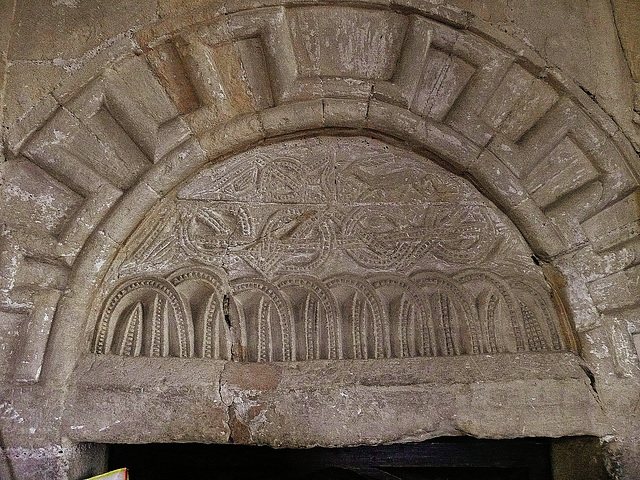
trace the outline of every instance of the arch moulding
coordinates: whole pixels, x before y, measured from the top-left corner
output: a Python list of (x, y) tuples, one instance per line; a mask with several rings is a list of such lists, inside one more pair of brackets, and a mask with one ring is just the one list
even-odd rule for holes
[[(41, 206), (36, 203), (5, 232), (2, 258), (2, 309), (29, 314), (29, 324), (9, 382), (25, 397), (15, 401), (34, 408), (45, 395), (65, 413), (42, 420), (41, 442), (121, 442), (182, 441), (255, 443), (294, 446), (371, 444), (465, 434), (481, 437), (611, 435), (621, 422), (619, 388), (635, 389), (638, 365), (632, 336), (640, 330), (637, 295), (631, 288), (640, 279), (638, 157), (617, 126), (583, 91), (533, 52), (476, 19), (441, 6), (423, 10), (390, 2), (362, 2), (340, 6), (276, 1), (272, 6), (230, 8), (157, 24), (137, 33), (129, 50), (95, 72), (83, 71), (56, 89), (10, 129), (8, 138), (17, 171), (30, 171), (37, 189), (48, 192), (59, 206), (47, 221), (33, 222)], [(475, 189), (524, 240), (531, 254), (531, 268), (543, 273), (565, 339), (562, 348), (547, 351), (479, 352), (470, 355), (393, 358), (388, 352), (370, 360), (325, 358), (300, 362), (240, 362), (178, 354), (159, 358), (96, 353), (95, 332), (114, 262), (146, 221), (203, 171), (224, 167), (237, 158), (284, 145), (327, 138), (348, 143), (364, 139), (417, 159)], [(17, 423), (6, 430), (25, 445), (34, 440)], [(177, 285), (166, 274), (161, 282), (167, 292)]]

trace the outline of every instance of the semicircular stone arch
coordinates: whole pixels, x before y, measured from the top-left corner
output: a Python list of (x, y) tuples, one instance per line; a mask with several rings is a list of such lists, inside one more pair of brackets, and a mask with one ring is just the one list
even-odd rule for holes
[[(239, 154), (301, 138), (346, 138), (369, 137), (405, 151), (415, 152), (473, 183), (521, 234), (554, 288), (555, 305), (565, 308), (583, 346), (582, 354), (598, 375), (630, 376), (636, 368), (630, 331), (620, 326), (639, 306), (630, 286), (639, 276), (637, 156), (613, 121), (575, 85), (534, 53), (473, 19), (448, 10), (388, 9), (370, 1), (366, 6), (301, 6), (284, 2), (270, 7), (232, 10), (204, 14), (201, 18), (157, 24), (137, 34), (138, 49), (86, 81), (60, 87), (9, 131), (9, 145), (64, 207), (45, 225), (23, 224), (6, 236), (4, 308), (31, 312), (32, 326), (14, 374), (15, 381), (56, 386), (90, 381), (72, 373), (96, 347), (96, 311), (86, 301), (96, 297), (137, 227), (185, 182), (207, 168), (225, 167)], [(394, 290), (400, 282), (391, 271), (386, 278), (372, 278), (366, 287), (347, 286), (332, 298), (333, 278), (282, 277), (278, 292), (264, 293), (264, 279), (243, 283), (242, 295), (254, 298), (252, 315), (273, 327), (268, 337), (278, 345), (278, 355), (259, 349), (259, 338), (250, 359), (288, 360), (296, 358), (360, 358), (337, 348), (346, 333), (335, 319), (349, 303), (352, 312), (390, 309), (367, 299), (366, 290), (382, 289), (416, 326), (423, 310), (410, 292), (425, 290), (442, 305), (456, 299), (455, 287), (433, 289), (436, 277), (416, 272), (401, 296)], [(212, 321), (196, 321), (196, 330), (175, 338), (201, 339), (198, 346), (184, 345), (183, 352), (215, 352), (224, 360), (243, 348), (223, 333), (230, 318), (240, 323), (240, 308), (224, 299), (236, 284), (216, 270), (204, 280), (172, 284), (171, 270), (158, 280), (184, 302), (171, 311), (159, 295), (139, 295), (106, 330), (121, 352), (170, 352), (168, 327), (156, 335), (143, 333), (140, 323), (147, 309), (157, 324), (183, 325), (181, 308), (189, 306)], [(485, 311), (498, 302), (508, 311), (514, 297), (521, 299), (512, 332), (525, 332), (528, 312), (538, 309), (546, 322), (534, 336), (556, 350), (572, 349), (573, 341), (553, 339), (555, 313), (537, 300), (540, 286), (519, 278), (511, 284), (519, 294), (504, 292), (499, 281), (462, 268), (454, 277), (482, 294)], [(373, 357), (384, 351), (423, 353), (447, 347), (447, 339), (416, 341), (415, 336), (447, 329), (424, 323), (398, 338), (372, 333), (368, 350)], [(326, 345), (316, 348), (312, 337), (291, 339), (290, 298), (307, 295), (295, 308), (322, 311)], [(488, 353), (502, 345), (526, 344), (514, 333), (492, 344), (488, 334), (484, 351), (450, 341), (451, 352)], [(184, 223), (185, 246), (206, 255), (211, 245), (197, 239), (199, 224)], [(109, 441), (97, 424), (80, 431), (65, 430), (77, 441)], [(215, 424), (189, 438), (229, 439), (228, 426)], [(286, 445), (287, 440), (256, 427), (253, 441)], [(402, 425), (394, 438), (366, 437), (365, 442), (390, 441), (412, 435), (412, 425)], [(609, 344), (613, 355), (603, 360), (586, 342)], [(203, 292), (224, 305), (220, 310), (192, 300)], [(284, 158), (290, 174), (297, 175), (306, 167)], [(445, 435), (454, 427), (432, 427), (423, 430)], [(297, 429), (290, 443), (311, 433)], [(495, 425), (489, 435), (510, 435)], [(311, 437), (310, 443), (327, 444), (326, 437)], [(92, 423), (78, 411), (73, 421)], [(599, 426), (574, 428), (602, 433)], [(365, 351), (354, 339), (350, 351)], [(28, 275), (31, 271), (43, 271), (42, 280)], [(219, 407), (232, 402), (221, 393)], [(315, 232), (331, 243), (331, 233)], [(468, 318), (455, 328), (470, 328)], [(567, 365), (578, 365), (564, 353)], [(275, 373), (266, 366), (265, 379)]]

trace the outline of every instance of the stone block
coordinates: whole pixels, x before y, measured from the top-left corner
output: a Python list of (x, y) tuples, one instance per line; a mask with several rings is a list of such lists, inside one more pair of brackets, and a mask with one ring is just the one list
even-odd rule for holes
[(405, 107), (409, 105), (413, 98), (423, 73), (425, 58), (431, 46), (431, 41), (433, 34), (432, 23), (417, 15), (410, 15), (408, 19), (408, 24), (403, 47), (392, 77), (389, 82), (376, 82), (374, 95), (384, 101), (397, 104)]
[(526, 188), (538, 205), (544, 208), (564, 197), (570, 196), (574, 191), (599, 178), (600, 173), (589, 157), (568, 137), (564, 137), (551, 152), (540, 160), (528, 173), (523, 182)]
[[(524, 150), (529, 152), (529, 157), (536, 162), (548, 155), (564, 138), (574, 127), (580, 116), (581, 112), (573, 102), (566, 98), (561, 98), (546, 114), (527, 134), (521, 141), (520, 145)], [(528, 168), (534, 168), (531, 164)]]
[(108, 70), (107, 70), (94, 77), (78, 91), (74, 92), (74, 96), (65, 102), (61, 102), (66, 113), (70, 114), (75, 118), (77, 122), (84, 122), (88, 120), (104, 107), (105, 97), (105, 92), (108, 82), (115, 76)]
[(563, 91), (578, 104), (588, 112), (589, 117), (593, 120), (610, 136), (614, 135), (619, 129), (619, 128), (613, 119), (603, 111), (591, 97), (573, 81), (557, 68), (551, 67), (547, 69), (549, 84), (561, 91)]
[(55, 112), (58, 111), (59, 105), (55, 98), (49, 94), (44, 97), (34, 106), (18, 119), (14, 125), (9, 130), (6, 137), (6, 141), (8, 146), (14, 154), (18, 154), (21, 147), (28, 141), (32, 134), (36, 132), (48, 118), (54, 115)]
[(87, 197), (85, 202), (78, 209), (75, 213), (75, 217), (60, 234), (58, 238), (63, 247), (68, 254), (75, 256), (80, 250), (91, 233), (104, 217), (112, 206), (121, 195), (121, 191), (114, 188), (109, 185), (101, 185), (95, 193)]
[[(190, 133), (187, 125), (181, 118), (177, 118), (177, 111), (156, 79), (152, 76), (145, 62), (143, 67), (137, 64), (131, 65), (120, 73), (122, 79), (111, 77), (105, 83), (105, 91), (103, 108), (100, 113), (107, 114), (113, 118), (119, 128), (106, 118), (106, 134), (111, 130), (115, 136), (118, 130), (122, 129), (134, 144), (133, 149), (139, 148), (151, 162), (155, 162), (183, 140)], [(134, 74), (140, 80), (140, 85), (128, 85), (124, 79), (132, 68), (142, 69), (144, 73)], [(150, 95), (148, 91), (161, 90), (162, 94)], [(140, 89), (147, 92), (146, 96), (139, 93)], [(123, 150), (123, 158), (128, 157), (127, 152)], [(125, 142), (119, 142), (124, 146)]]
[[(77, 288), (72, 292), (66, 292), (58, 306), (57, 315), (72, 315), (80, 309), (87, 308), (86, 298), (83, 300), (83, 294), (87, 295), (97, 286), (98, 278), (101, 278), (108, 262), (113, 259), (114, 253), (119, 245), (101, 232), (95, 232), (86, 240), (81, 256), (77, 258), (69, 280), (69, 285), (76, 285), (80, 278), (82, 287)], [(64, 355), (74, 355), (78, 349), (70, 338), (66, 349), (62, 343), (55, 347), (60, 347)]]
[(430, 151), (434, 152), (449, 165), (451, 169), (457, 172), (472, 171), (482, 150), (469, 141), (462, 135), (443, 124), (426, 119), (420, 122), (415, 131), (407, 133), (406, 137), (417, 142), (422, 147)]
[(267, 137), (276, 137), (280, 135), (285, 135), (301, 131), (319, 129), (324, 126), (324, 119), (323, 100), (319, 99), (309, 101), (286, 104), (262, 110), (259, 114), (261, 124)]
[[(591, 257), (592, 253), (587, 247), (581, 250), (567, 252), (559, 255), (553, 259), (553, 266), (559, 273), (554, 283), (569, 314), (573, 325), (578, 333), (589, 331), (601, 324), (601, 316), (595, 306), (587, 285), (591, 272), (584, 272), (582, 257)], [(590, 263), (586, 260), (585, 264)]]
[(535, 254), (546, 260), (550, 259), (568, 250), (571, 245), (560, 228), (537, 206), (533, 200), (529, 198), (524, 200), (521, 204), (514, 207), (510, 212), (510, 217), (518, 226), (521, 230)]
[[(373, 81), (366, 79), (336, 78), (323, 78), (319, 78), (323, 96), (328, 97), (364, 99), (370, 98), (375, 88)], [(302, 95), (309, 95), (304, 91), (306, 88), (302, 90)]]
[(246, 148), (264, 139), (265, 133), (258, 114), (247, 114), (236, 118), (213, 130), (198, 135), (198, 140), (201, 147), (206, 153), (207, 157), (212, 160), (224, 154), (227, 154), (235, 150)]
[(52, 119), (42, 128), (37, 133), (24, 148), (25, 156), (54, 176), (68, 187), (83, 196), (87, 196), (106, 183), (105, 179), (85, 165), (83, 159), (79, 159), (75, 155), (60, 151), (59, 146), (69, 140), (73, 140), (82, 126), (77, 118), (65, 109), (58, 109)]
[(367, 101), (346, 99), (324, 98), (322, 99), (324, 127), (331, 127), (365, 128), (367, 123), (367, 116), (369, 104)]
[(476, 157), (475, 161), (469, 163), (466, 169), (490, 196), (492, 200), (498, 203), (504, 209), (510, 210), (518, 206), (528, 198), (527, 192), (519, 181), (506, 165), (505, 165), (494, 155), (489, 150), (485, 150)]
[(493, 154), (513, 172), (518, 178), (522, 178), (524, 172), (535, 163), (528, 157), (528, 152), (524, 150), (516, 143), (512, 141), (500, 133), (496, 133), (486, 147)]
[[(622, 311), (614, 312), (603, 315), (603, 325), (605, 326), (611, 346), (612, 359), (614, 363), (617, 375), (621, 377), (631, 378), (637, 375), (639, 371), (638, 353), (635, 346), (634, 324), (638, 323), (640, 308), (636, 307)], [(622, 407), (622, 402), (629, 401), (621, 397), (617, 402)]]
[(483, 107), (484, 103), (492, 96), (495, 89), (501, 82), (504, 76), (513, 64), (513, 57), (506, 52), (497, 48), (486, 40), (465, 30), (459, 35), (451, 53), (479, 69), (478, 73), (470, 84), (471, 89), (469, 94), (465, 96), (465, 100), (463, 106), (475, 113), (479, 113), (479, 109)]
[(150, 165), (154, 158), (146, 155), (151, 152), (143, 152), (144, 145), (139, 146), (132, 138), (131, 133), (122, 128), (121, 123), (111, 113), (108, 108), (102, 107), (86, 121), (78, 132), (68, 143), (66, 148), (73, 155), (120, 190), (126, 190), (132, 187), (138, 179)]
[[(22, 346), (22, 333), (24, 325), (28, 320), (28, 313), (22, 313), (2, 311), (0, 314), (0, 343), (3, 347), (0, 347), (0, 382), (7, 383), (11, 381), (14, 369), (15, 361)], [(6, 307), (2, 310), (7, 310)]]
[[(3, 292), (8, 292), (16, 286), (16, 276), (23, 260), (26, 259), (36, 262), (43, 261), (49, 264), (54, 270), (62, 267), (65, 264), (58, 262), (60, 254), (58, 240), (55, 236), (42, 233), (43, 232), (33, 233), (22, 230), (6, 230), (3, 234), (0, 262), (0, 268), (2, 272), (0, 286)], [(29, 284), (28, 276), (25, 283)]]
[(640, 266), (634, 266), (621, 272), (618, 272), (601, 279), (596, 280), (589, 283), (589, 290), (598, 309), (603, 312), (634, 306), (640, 303), (640, 298), (637, 287), (640, 283)]
[(555, 90), (548, 85), (543, 81), (532, 76), (523, 75), (529, 81), (527, 86), (523, 89), (522, 94), (509, 112), (506, 118), (501, 119), (498, 129), (508, 137), (515, 141), (521, 138), (536, 122), (540, 120), (549, 109), (557, 102), (559, 98)]
[[(274, 391), (250, 391), (235, 389), (231, 398), (231, 435), (239, 443), (264, 443), (276, 446), (300, 447), (363, 444), (373, 444), (390, 441), (417, 441), (461, 431), (480, 436), (510, 437), (516, 431), (535, 436), (554, 431), (567, 413), (560, 410), (558, 401), (575, 406), (578, 401), (583, 406), (572, 411), (570, 420), (575, 432), (589, 433), (603, 432), (604, 419), (600, 414), (584, 416), (584, 412), (596, 412), (599, 408), (593, 396), (581, 394), (588, 388), (588, 379), (579, 367), (568, 380), (552, 380), (545, 378), (518, 380), (517, 375), (496, 383), (492, 376), (503, 369), (493, 370), (491, 357), (482, 357), (471, 363), (447, 363), (447, 373), (441, 378), (439, 360), (423, 366), (407, 361), (399, 378), (397, 366), (376, 361), (374, 366), (351, 361), (343, 370), (332, 369), (328, 363), (306, 363), (297, 369), (283, 369), (279, 388)], [(311, 388), (308, 378), (323, 378), (322, 387), (316, 381)], [(525, 357), (518, 359), (525, 370), (530, 364)]]
[(419, 127), (423, 122), (422, 118), (402, 108), (375, 100), (371, 100), (369, 104), (369, 110), (367, 115), (369, 127), (380, 132), (401, 138), (404, 136), (416, 136)]
[[(481, 117), (489, 124), (495, 128), (498, 129), (506, 119), (517, 107), (535, 79), (532, 75), (517, 64), (513, 64), (509, 69), (493, 94), (489, 99), (482, 110)], [(510, 138), (512, 137), (505, 132), (501, 132)]]
[(60, 81), (69, 75), (59, 66), (48, 64), (35, 64), (23, 61), (14, 61), (7, 67), (6, 78), (6, 91), (11, 93), (6, 98), (4, 117), (4, 125), (11, 126), (41, 101), (44, 97), (48, 95)]
[(12, 447), (5, 449), (4, 455), (12, 473), (7, 478), (16, 478), (22, 480), (40, 480), (46, 478), (65, 480), (77, 480), (100, 474), (106, 470), (107, 462), (107, 445), (91, 444), (71, 444), (67, 442), (64, 446), (59, 444), (35, 447)]
[[(588, 384), (586, 374), (582, 381), (560, 381), (553, 383), (538, 381), (513, 381), (506, 389), (504, 384), (497, 384), (490, 382), (480, 382), (471, 385), (466, 395), (457, 398), (457, 414), (454, 421), (458, 430), (473, 436), (499, 438), (510, 438), (516, 430), (523, 436), (545, 436), (556, 429), (560, 423), (577, 435), (591, 433), (602, 434), (607, 430), (602, 417), (592, 423), (585, 418), (582, 412), (591, 410), (598, 405), (594, 397), (584, 394)], [(560, 398), (562, 403), (569, 403), (573, 407), (559, 415), (555, 412)]]
[(101, 222), (99, 228), (100, 232), (107, 236), (115, 242), (120, 243), (124, 242), (134, 228), (145, 218), (149, 211), (158, 201), (160, 197), (156, 191), (141, 181), (120, 198), (118, 202), (105, 220)]
[[(508, 425), (531, 435), (538, 435), (556, 431), (559, 420), (569, 407), (572, 413), (570, 421), (576, 433), (597, 434), (602, 431), (602, 418), (593, 396), (580, 394), (588, 389), (588, 380), (572, 353), (563, 353), (548, 358), (539, 355), (487, 356), (468, 358), (403, 360), (404, 368), (399, 372), (397, 361), (346, 362), (339, 368), (326, 361), (279, 365), (204, 363), (198, 360), (164, 359), (160, 361), (140, 358), (87, 357), (80, 363), (77, 389), (69, 400), (66, 430), (73, 439), (97, 438), (105, 442), (127, 435), (134, 442), (157, 441), (161, 434), (174, 441), (206, 441), (269, 444), (275, 446), (302, 447), (362, 444), (425, 439), (462, 430), (471, 433), (479, 428), (501, 437), (513, 435), (504, 430), (504, 417), (509, 419)], [(223, 400), (229, 406), (230, 418), (218, 395), (218, 378), (222, 379)], [(144, 429), (135, 421), (142, 408), (147, 422)], [(501, 414), (491, 415), (497, 404)], [(504, 360), (512, 366), (505, 370)]]
[(143, 108), (146, 114), (151, 117), (152, 122), (159, 125), (164, 124), (178, 115), (178, 111), (152, 70), (144, 57), (140, 56), (134, 56), (123, 59), (111, 68), (116, 73), (118, 81), (113, 82), (110, 86), (112, 97), (125, 96), (130, 97), (136, 107)]
[(453, 105), (475, 72), (475, 68), (458, 57), (432, 47), (426, 54), (420, 80), (410, 101), (410, 109), (418, 114), (429, 117), (437, 121), (443, 121)]
[[(396, 105), (403, 108), (407, 108), (409, 105), (408, 97), (413, 96), (413, 92), (409, 94), (398, 86), (398, 85), (388, 82), (378, 82), (372, 86), (371, 97), (382, 102)], [(409, 90), (407, 86), (404, 90)]]
[(79, 366), (79, 383), (75, 387), (69, 399), (69, 411), (63, 427), (69, 437), (81, 441), (85, 439), (107, 443), (127, 438), (129, 443), (166, 442), (184, 442), (227, 443), (229, 435), (227, 424), (227, 406), (222, 403), (219, 392), (219, 381), (223, 366), (222, 362), (212, 363), (195, 359), (186, 363), (172, 359), (131, 358), (124, 361), (113, 356), (84, 357)]
[[(407, 27), (407, 19), (404, 15), (390, 14), (380, 10), (368, 10), (345, 7), (323, 6), (311, 8), (294, 8), (287, 11), (295, 56), (298, 63), (298, 74), (302, 77), (320, 76), (325, 77), (341, 77), (376, 80), (389, 80), (393, 75)], [(331, 10), (336, 16), (327, 14)]]
[(62, 290), (66, 284), (68, 275), (68, 269), (63, 265), (52, 263), (50, 258), (38, 258), (33, 254), (26, 257), (19, 263), (16, 273), (16, 286), (26, 286), (38, 288)]
[(143, 175), (141, 180), (152, 189), (160, 196), (164, 196), (183, 179), (195, 172), (206, 162), (207, 158), (206, 154), (195, 138), (191, 137), (172, 151), (167, 154)]
[(481, 147), (486, 146), (496, 133), (494, 129), (481, 120), (473, 111), (458, 107), (454, 103), (454, 108), (451, 109), (444, 120), (444, 122), (448, 127), (471, 140), (472, 142)]
[(23, 158), (17, 158), (0, 164), (0, 176), (3, 186), (0, 192), (0, 200), (3, 212), (3, 220), (15, 228), (19, 228), (23, 231), (57, 233), (63, 229), (65, 224), (82, 201), (82, 197), (29, 161)]
[(637, 144), (634, 147), (627, 136), (620, 131), (613, 135), (612, 139), (620, 153), (623, 157), (630, 170), (632, 171), (636, 178), (640, 178), (640, 167), (638, 164), (638, 159), (639, 155), (635, 148), (640, 149)]
[(516, 56), (521, 64), (531, 73), (536, 77), (542, 75), (547, 65), (547, 61), (532, 48), (517, 38), (498, 28), (493, 24), (483, 19), (476, 15), (470, 15), (470, 20), (467, 28), (472, 32), (477, 33), (487, 38), (491, 38), (495, 41), (499, 41), (501, 46)]
[(34, 302), (34, 308), (30, 315), (22, 334), (23, 340), (22, 348), (16, 359), (16, 366), (13, 377), (17, 382), (26, 383), (33, 383), (39, 380), (42, 369), (43, 360), (51, 326), (61, 292), (57, 290), (48, 289), (38, 293), (35, 297)]
[(603, 190), (597, 182), (586, 187), (573, 197), (569, 197), (561, 200), (544, 209), (545, 215), (555, 226), (560, 233), (565, 243), (573, 248), (579, 247), (588, 242), (587, 238), (581, 226), (580, 222), (588, 215), (588, 211), (581, 205), (581, 201), (593, 202)]
[[(197, 99), (198, 105), (202, 111), (192, 110), (190, 117), (192, 126), (197, 129), (204, 127), (203, 120), (207, 119), (212, 124), (219, 123), (236, 116), (249, 113), (273, 105), (272, 88), (265, 62), (263, 47), (259, 37), (254, 37), (221, 43), (208, 39), (207, 44), (200, 39), (191, 40), (179, 53), (181, 58), (174, 58), (174, 69), (180, 68), (180, 60), (186, 74), (183, 83), (190, 83)], [(194, 119), (204, 117), (197, 122), (198, 128)]]
[(62, 62), (63, 68), (67, 72), (73, 72), (73, 75), (68, 75), (55, 87), (51, 93), (59, 102), (63, 104), (69, 101), (84, 87), (104, 73), (106, 67), (113, 65), (119, 60), (123, 58), (132, 56), (139, 48), (128, 34), (120, 34), (114, 38), (110, 39), (104, 47), (91, 52), (86, 58), (76, 59), (72, 59), (67, 62)]
[(200, 101), (197, 95), (194, 87), (189, 78), (186, 66), (174, 42), (167, 41), (146, 52), (146, 56), (156, 75), (159, 81), (164, 87), (177, 109), (182, 114), (189, 113), (197, 109), (200, 105)]
[(452, 51), (452, 55), (476, 69), (475, 73), (468, 81), (445, 119), (445, 123), (458, 132), (464, 135), (478, 145), (487, 145), (496, 131), (479, 117), (486, 103), (492, 96), (512, 64), (513, 58), (504, 52), (495, 48), (484, 40), (468, 32), (464, 32), (459, 35)]
[(582, 223), (583, 228), (591, 243), (595, 251), (600, 252), (616, 247), (637, 237), (640, 235), (640, 192), (636, 191), (623, 199), (598, 213)]

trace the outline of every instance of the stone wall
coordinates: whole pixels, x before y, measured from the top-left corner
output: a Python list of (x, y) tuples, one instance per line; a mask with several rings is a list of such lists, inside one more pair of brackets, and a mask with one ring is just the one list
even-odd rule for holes
[(102, 467), (103, 443), (165, 441), (235, 442), (292, 446), (377, 444), (463, 434), (486, 438), (598, 436), (608, 452), (612, 475), (630, 479), (640, 475), (637, 432), (640, 254), (638, 193), (640, 129), (637, 122), (638, 47), (632, 32), (640, 17), (633, 2), (422, 2), (377, 0), (323, 4), (319, 2), (53, 1), (49, 3), (18, 1), (0, 4), (0, 15), (10, 26), (0, 31), (2, 120), (2, 229), (0, 259), (0, 421), (3, 478), (79, 478)]

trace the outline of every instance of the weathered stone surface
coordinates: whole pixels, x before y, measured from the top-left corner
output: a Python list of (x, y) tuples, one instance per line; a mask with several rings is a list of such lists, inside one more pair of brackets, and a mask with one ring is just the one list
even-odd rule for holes
[[(547, 293), (541, 270), (532, 263), (531, 254), (504, 217), (468, 184), (423, 158), (363, 137), (314, 137), (252, 150), (201, 172), (178, 190), (175, 201), (166, 201), (138, 228), (109, 272), (102, 290), (109, 292), (95, 330), (94, 352), (134, 356), (143, 355), (178, 356), (206, 356), (253, 361), (428, 356), (564, 349), (568, 344)], [(109, 236), (116, 241), (129, 235), (129, 229)], [(118, 213), (112, 214), (114, 228), (123, 224)], [(209, 302), (190, 293), (197, 286)], [(151, 192), (138, 197), (141, 208)], [(194, 259), (209, 268), (192, 268)], [(125, 198), (119, 208), (127, 214)]]
[[(80, 368), (76, 393), (69, 399), (67, 433), (74, 440), (98, 439), (106, 443), (126, 436), (129, 442), (172, 441), (233, 442), (295, 447), (367, 444), (394, 441), (413, 441), (460, 433), (502, 438), (520, 436), (522, 428), (530, 435), (557, 435), (559, 423), (569, 409), (576, 412), (568, 421), (574, 434), (601, 434), (604, 420), (596, 401), (589, 393), (588, 379), (580, 367), (580, 361), (572, 354), (556, 354), (554, 358), (531, 354), (501, 356), (460, 357), (453, 359), (424, 359), (327, 362), (317, 361), (294, 364), (244, 364), (174, 359), (121, 359), (111, 356), (85, 358)], [(153, 362), (154, 374), (139, 375), (141, 364)], [(147, 424), (140, 429), (140, 412), (144, 411)], [(110, 373), (118, 364), (118, 374)], [(581, 408), (571, 408), (578, 401)]]
[(178, 14), (191, 10), (197, 10), (202, 9), (213, 10), (221, 7), (222, 3), (218, 0), (160, 0), (159, 2), (158, 13), (161, 18), (171, 18)]
[[(173, 359), (162, 359), (159, 363), (155, 360), (141, 358), (124, 360), (110, 357), (86, 359), (79, 367), (77, 383), (68, 401), (71, 411), (66, 416), (62, 427), (67, 436), (77, 441), (89, 441), (107, 443), (126, 441), (132, 443), (163, 442), (227, 442), (229, 435), (227, 406), (222, 403), (219, 391), (219, 380), (223, 365), (199, 361), (184, 362)], [(140, 423), (141, 418), (155, 418), (150, 422)]]
[(6, 468), (7, 479), (19, 475), (20, 480), (37, 480), (45, 478), (66, 479), (80, 479), (96, 475), (105, 471), (106, 467), (106, 446), (94, 444), (73, 444), (65, 445), (56, 444), (44, 446), (27, 448), (23, 447), (11, 447), (3, 450), (2, 454), (10, 466)]
[[(16, 26), (9, 54), (11, 59), (33, 60), (57, 62), (73, 72), (76, 62), (81, 62), (84, 55), (91, 56), (90, 52), (104, 48), (103, 44), (108, 43), (111, 38), (121, 35), (128, 30), (139, 28), (140, 25), (155, 20), (156, 10), (154, 2), (145, 2), (135, 5), (125, 1), (102, 1), (87, 3), (77, 2), (73, 0), (64, 0), (45, 5), (35, 2), (18, 2), (14, 20)], [(39, 35), (33, 35), (33, 21), (39, 22)], [(58, 32), (66, 32), (63, 37)]]
[(590, 0), (579, 8), (565, 3), (369, 0), (332, 5), (311, 0), (144, 1), (140, 4), (56, 1), (46, 5), (20, 0), (0, 6), (0, 18), (10, 19), (0, 33), (0, 100), (4, 94), (0, 204), (0, 422), (7, 451), (24, 477), (81, 478), (104, 453), (67, 444), (66, 438), (85, 442), (205, 441), (300, 446), (408, 441), (461, 433), (487, 437), (597, 435), (616, 447), (606, 454), (620, 466), (619, 478), (638, 478), (636, 407), (639, 395), (637, 279), (640, 251), (636, 194), (640, 171), (633, 99), (634, 52), (632, 7), (618, 1)]
[(321, 129), (324, 126), (326, 113), (324, 106), (324, 100), (312, 100), (304, 103), (287, 104), (263, 110), (260, 114), (260, 122), (265, 134), (270, 137), (281, 135), (287, 135), (293, 131)]
[(33, 232), (44, 231), (54, 234), (60, 231), (73, 212), (79, 205), (82, 199), (78, 194), (24, 158), (16, 158), (2, 164), (0, 172), (0, 180), (2, 187), (0, 191), (0, 197), (3, 207), (3, 220), (14, 227)]
[(600, 251), (607, 250), (634, 239), (640, 234), (640, 192), (635, 192), (622, 200), (599, 213), (595, 216), (585, 221), (583, 224), (584, 229), (596, 251)]
[(395, 66), (398, 59), (407, 27), (407, 18), (402, 15), (388, 15), (381, 11), (372, 10), (366, 11), (344, 8), (321, 7), (292, 9), (288, 16), (293, 36), (292, 40), (298, 62), (298, 74), (303, 77), (311, 76), (365, 78), (388, 80), (392, 77)]
[(17, 93), (7, 98), (4, 109), (5, 124), (10, 125), (14, 123), (37, 104), (40, 99), (52, 91), (59, 82), (68, 75), (61, 66), (36, 64), (17, 60), (11, 63), (7, 70), (7, 90)]
[[(15, 2), (3, 2), (0, 6), (0, 18), (4, 18), (5, 26), (0, 33), (0, 123), (0, 141), (4, 145), (6, 134), (4, 126), (9, 122), (5, 122), (5, 106), (7, 102), (5, 95), (7, 79), (6, 73), (8, 61), (8, 53), (10, 38), (14, 23), (13, 20), (15, 9)], [(5, 160), (5, 150), (3, 146), (0, 152), (0, 162)]]
[[(605, 2), (596, 0), (580, 6), (569, 3), (547, 2), (532, 4), (523, 3), (514, 8), (509, 8), (504, 1), (484, 1), (454, 0), (455, 5), (490, 23), (501, 31), (531, 47), (551, 65), (557, 66), (573, 78), (575, 82), (596, 96), (600, 104), (606, 108), (635, 140), (638, 145), (638, 133), (632, 125), (632, 111), (623, 106), (632, 100), (628, 70), (635, 60), (632, 54), (627, 62), (617, 38), (620, 33), (627, 50), (633, 51), (633, 35), (629, 34), (637, 20), (637, 7), (634, 2)], [(593, 36), (587, 32), (598, 30), (599, 35)], [(616, 19), (612, 14), (612, 4)]]
[(8, 382), (12, 375), (13, 361), (17, 356), (17, 352), (21, 349), (22, 330), (26, 320), (27, 315), (25, 314), (6, 312), (1, 312), (0, 315), (0, 341), (1, 345), (0, 366), (1, 378), (3, 382)]
[[(553, 388), (562, 388), (568, 396), (575, 387), (569, 382), (555, 385), (547, 379), (534, 380), (529, 393), (513, 396), (513, 387), (519, 384), (517, 366), (510, 372), (516, 375), (500, 385), (493, 380), (492, 357), (481, 357), (477, 361), (447, 362), (447, 374), (439, 369), (444, 366), (440, 359), (426, 363), (422, 360), (406, 362), (401, 379), (396, 374), (398, 364), (350, 362), (341, 368), (315, 362), (295, 368), (283, 370), (279, 388), (273, 391), (271, 385), (267, 391), (246, 391), (232, 384), (223, 384), (222, 390), (231, 403), (231, 414), (236, 416), (240, 425), (232, 434), (239, 430), (242, 436), (236, 439), (243, 443), (264, 443), (281, 446), (299, 446), (374, 443), (389, 440), (421, 440), (462, 431), (482, 436), (510, 436), (503, 424), (507, 417), (519, 428), (536, 428), (535, 416), (542, 413), (550, 421), (544, 428), (551, 432), (555, 406), (546, 403), (555, 396)], [(579, 414), (572, 420), (577, 430), (585, 429), (584, 416)], [(497, 404), (505, 407), (495, 418), (490, 412), (494, 412)], [(527, 358), (521, 356), (519, 365), (527, 369)], [(305, 380), (310, 376), (323, 378), (310, 384)], [(588, 412), (593, 404), (591, 400), (584, 405)], [(537, 412), (529, 419), (528, 412)], [(446, 378), (444, 385), (439, 382)]]
[(640, 301), (637, 295), (637, 287), (640, 282), (640, 266), (634, 266), (621, 272), (615, 273), (602, 279), (594, 281), (589, 284), (589, 288), (598, 308), (602, 311), (608, 311), (635, 305)]

